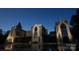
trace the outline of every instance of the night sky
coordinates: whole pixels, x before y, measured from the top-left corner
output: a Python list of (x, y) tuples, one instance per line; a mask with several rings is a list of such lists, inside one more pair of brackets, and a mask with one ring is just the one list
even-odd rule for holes
[(22, 9), (16, 9), (18, 8), (12, 9), (4, 9), (6, 8), (2, 9), (0, 7), (0, 28), (4, 30), (2, 31), (5, 31), (10, 30), (12, 26), (18, 24), (16, 23), (21, 22), (22, 26), (24, 30), (28, 30), (32, 28), (30, 27), (35, 24), (43, 24), (43, 26), (47, 29), (49, 30), (47, 31), (53, 31), (55, 29), (55, 25), (56, 21), (58, 21), (62, 19), (63, 18), (64, 18), (69, 22), (71, 18), (71, 16), (75, 14), (76, 13), (76, 9), (66, 9), (62, 8), (64, 9), (58, 8), (60, 9), (50, 8), (51, 9), (47, 8), (43, 8), (45, 9), (39, 8), (34, 9), (36, 8), (32, 8), (28, 9), (30, 8)]

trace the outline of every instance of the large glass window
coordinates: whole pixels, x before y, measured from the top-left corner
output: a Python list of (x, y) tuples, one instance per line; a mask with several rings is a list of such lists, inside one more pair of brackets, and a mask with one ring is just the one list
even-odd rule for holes
[(67, 42), (68, 38), (66, 26), (65, 24), (62, 24), (61, 27), (62, 36), (63, 42)]
[(63, 23), (61, 26), (61, 31), (64, 39), (64, 37), (67, 37), (67, 32), (66, 27)]

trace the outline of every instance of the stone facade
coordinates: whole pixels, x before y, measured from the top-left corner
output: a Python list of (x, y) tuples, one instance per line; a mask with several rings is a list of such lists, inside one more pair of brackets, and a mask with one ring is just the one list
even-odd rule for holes
[(35, 24), (32, 28), (32, 50), (37, 50), (38, 51), (43, 50), (43, 43), (45, 31), (44, 32), (45, 28), (40, 24)]
[(64, 45), (68, 44), (68, 46), (71, 42), (72, 44), (72, 37), (73, 37), (70, 30), (70, 26), (68, 25), (67, 21), (63, 20), (60, 21), (56, 23), (56, 29), (55, 27), (56, 31), (56, 35), (57, 39), (58, 50), (63, 51), (61, 50), (65, 50), (65, 46)]
[(63, 20), (58, 22), (57, 22), (55, 27), (55, 31), (50, 31), (52, 32), (48, 33), (46, 28), (42, 25), (41, 24), (37, 24), (33, 25), (29, 31), (26, 31), (22, 29), (21, 23), (19, 23), (11, 28), (11, 29), (6, 39), (5, 50), (14, 51), (49, 51), (47, 50), (55, 51), (60, 50), (58, 51), (70, 50), (74, 50), (73, 46), (75, 46), (73, 43), (72, 45), (73, 41), (73, 36), (72, 36), (70, 28), (72, 28), (68, 25), (67, 21)]
[[(32, 26), (31, 30), (27, 31), (22, 30), (22, 28), (19, 28), (20, 27), (20, 24), (16, 25), (11, 28), (11, 31), (9, 33), (7, 39), (6, 39), (6, 46), (5, 46), (5, 50), (31, 50), (31, 51), (40, 51), (40, 50), (43, 50), (43, 39), (44, 39), (44, 34), (46, 35), (45, 33), (46, 30), (45, 29), (41, 24), (35, 24), (34, 26)], [(19, 27), (18, 26), (19, 26)]]
[(21, 42), (23, 38), (24, 40), (25, 35), (25, 31), (23, 31), (20, 23), (18, 23), (18, 25), (12, 27), (10, 32), (9, 33), (9, 34), (6, 40), (6, 45), (5, 50), (14, 50), (13, 46), (14, 48), (14, 46), (19, 44), (20, 42), (20, 40)]

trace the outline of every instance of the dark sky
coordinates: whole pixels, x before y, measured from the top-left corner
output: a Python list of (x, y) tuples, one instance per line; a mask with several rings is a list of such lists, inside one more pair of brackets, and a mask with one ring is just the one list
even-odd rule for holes
[(4, 32), (5, 31), (6, 31), (11, 29), (12, 25), (15, 25), (19, 22), (21, 22), (24, 30), (28, 30), (32, 28), (30, 27), (34, 24), (43, 24), (46, 29), (48, 29), (48, 31), (50, 31), (54, 30), (56, 21), (58, 21), (62, 19), (63, 18), (64, 18), (69, 22), (71, 18), (71, 16), (75, 14), (76, 13), (76, 9), (66, 9), (62, 8), (64, 9), (58, 8), (60, 9), (55, 8), (57, 9), (53, 8), (46, 8), (42, 9), (42, 8), (37, 9), (39, 8), (34, 9), (36, 8), (32, 8), (28, 9), (30, 8), (22, 9), (16, 9), (18, 8), (12, 9), (4, 9), (6, 8), (2, 9), (0, 7), (0, 28), (2, 28)]

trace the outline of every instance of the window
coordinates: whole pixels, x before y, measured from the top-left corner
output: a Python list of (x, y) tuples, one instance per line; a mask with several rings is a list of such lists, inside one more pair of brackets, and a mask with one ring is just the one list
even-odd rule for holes
[(38, 34), (37, 30), (38, 30), (36, 26), (34, 30), (35, 31), (34, 34), (36, 38), (37, 36), (37, 32)]
[(63, 38), (68, 36), (67, 35), (66, 25), (62, 24), (61, 27), (61, 33), (62, 31)]
[(9, 39), (8, 42), (12, 42), (12, 39)]
[(61, 27), (62, 38), (64, 43), (67, 43), (68, 41), (68, 36), (66, 26), (65, 24), (62, 24)]
[(35, 31), (37, 31), (37, 27), (35, 27)]

